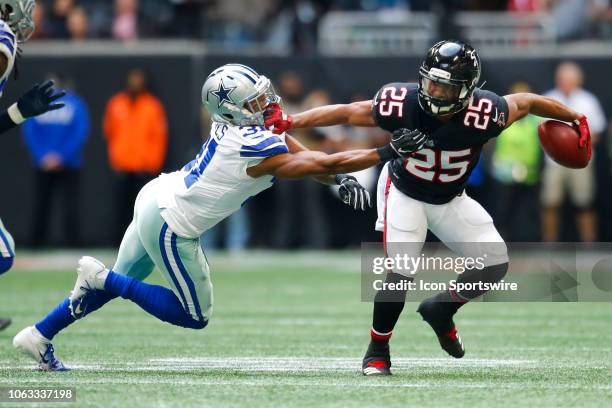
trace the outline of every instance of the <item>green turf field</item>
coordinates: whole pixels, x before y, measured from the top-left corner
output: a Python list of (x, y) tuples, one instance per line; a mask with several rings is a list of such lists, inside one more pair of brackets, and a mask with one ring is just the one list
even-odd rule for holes
[(599, 303), (564, 304), (542, 303), (471, 304), (461, 310), (456, 320), (468, 352), (462, 361), (445, 356), (428, 326), (417, 318), (415, 303), (408, 304), (392, 340), (395, 375), (389, 378), (364, 378), (360, 373), (360, 362), (369, 338), (371, 304), (360, 302), (359, 254), (337, 253), (210, 255), (215, 287), (215, 314), (209, 326), (201, 331), (190, 331), (159, 322), (128, 301), (117, 300), (66, 330), (54, 340), (56, 355), (74, 370), (67, 373), (45, 373), (36, 371), (32, 362), (12, 350), (11, 337), (22, 327), (32, 324), (69, 292), (76, 274), (72, 271), (13, 270), (0, 278), (0, 315), (10, 315), (15, 323), (0, 335), (0, 386), (74, 386), (77, 390), (77, 403), (63, 406), (179, 407), (272, 406), (447, 406), (546, 406), (597, 407), (612, 406), (612, 304)]

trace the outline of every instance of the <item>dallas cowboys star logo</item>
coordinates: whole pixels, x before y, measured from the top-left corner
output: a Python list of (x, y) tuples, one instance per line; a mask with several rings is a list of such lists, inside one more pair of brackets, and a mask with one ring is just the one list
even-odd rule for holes
[(218, 89), (214, 91), (210, 91), (210, 93), (216, 96), (219, 100), (218, 104), (218, 108), (220, 108), (225, 101), (230, 102), (231, 104), (232, 101), (230, 97), (230, 94), (237, 88), (235, 87), (230, 87), (226, 88), (223, 83), (221, 80)]

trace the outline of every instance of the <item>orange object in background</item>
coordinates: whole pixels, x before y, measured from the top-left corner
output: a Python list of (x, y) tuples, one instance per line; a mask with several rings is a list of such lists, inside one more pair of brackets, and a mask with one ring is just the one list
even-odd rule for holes
[(122, 173), (147, 173), (156, 174), (160, 172), (166, 157), (168, 142), (168, 129), (165, 109), (159, 100), (153, 94), (146, 90), (146, 80), (142, 70), (134, 69), (128, 75), (126, 90), (114, 95), (108, 102), (104, 116), (104, 133), (108, 142), (108, 154), (111, 166), (116, 171)]
[(148, 92), (142, 92), (136, 95), (131, 95), (127, 92), (120, 92), (111, 98), (108, 103), (104, 117), (104, 133), (108, 142), (109, 159), (112, 168), (118, 172), (138, 173), (142, 172), (156, 174), (160, 172), (166, 156), (167, 148), (167, 124), (165, 110), (162, 104), (155, 96)]

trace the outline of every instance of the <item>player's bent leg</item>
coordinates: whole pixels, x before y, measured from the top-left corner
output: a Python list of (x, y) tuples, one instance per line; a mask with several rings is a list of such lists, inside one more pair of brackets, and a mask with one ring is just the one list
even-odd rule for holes
[[(441, 206), (428, 206), (427, 210), (431, 213), (430, 220), (430, 229), (451, 249), (463, 257), (481, 258), (484, 268), (469, 270), (459, 275), (456, 281), (464, 286), (473, 287), (479, 282), (488, 283), (495, 283), (504, 278), (508, 268), (508, 258), (506, 245), (496, 229), (490, 216), (479, 203), (464, 194)], [(442, 348), (453, 357), (460, 358), (465, 354), (465, 349), (452, 318), (460, 307), (471, 300), (484, 294), (487, 290), (470, 289), (457, 291), (450, 289), (423, 301), (419, 306), (418, 311), (426, 322), (430, 325), (436, 334)]]
[(159, 258), (155, 261), (160, 263), (159, 268), (177, 296), (181, 301), (185, 310), (195, 321), (208, 322), (211, 316), (213, 298), (209, 267), (198, 240), (179, 237), (164, 223), (160, 232), (157, 246)]
[(8, 232), (0, 219), (0, 274), (7, 272), (12, 266), (15, 254), (15, 250), (14, 241), (10, 233)]
[[(382, 216), (386, 256), (393, 257), (397, 254), (407, 254), (411, 256), (419, 256), (427, 231), (427, 220), (421, 203), (408, 197), (400, 192), (387, 179), (384, 191), (385, 201), (378, 200), (379, 220)], [(391, 366), (389, 342), (394, 328), (404, 307), (406, 295), (406, 290), (392, 290), (384, 289), (377, 292), (374, 301), (372, 326), (370, 335), (371, 341), (362, 363), (362, 371), (364, 375), (389, 375)], [(395, 288), (401, 286), (396, 284), (408, 280), (412, 280), (412, 276), (407, 276), (388, 270), (385, 283), (393, 283)], [(409, 271), (401, 271), (409, 275)]]
[(0, 275), (10, 270), (14, 262), (14, 257), (0, 257)]
[(105, 282), (105, 290), (122, 297), (133, 301), (146, 311), (164, 321), (183, 327), (201, 329), (207, 325), (212, 301), (212, 286), (208, 277), (208, 267), (203, 273), (199, 251), (199, 243), (197, 239), (187, 239), (179, 237), (170, 230), (160, 214), (156, 198), (156, 185), (150, 182), (143, 190), (137, 199), (136, 210), (138, 214), (136, 221), (136, 228), (143, 246), (150, 258), (169, 282), (172, 289), (140, 282), (134, 279), (110, 272)]
[[(0, 275), (10, 270), (13, 264), (14, 258), (14, 242), (12, 237), (8, 231), (5, 228), (1, 220), (0, 221)], [(12, 322), (10, 318), (0, 318), (0, 331), (6, 329)]]
[[(76, 299), (74, 289), (71, 296), (65, 299), (42, 319), (33, 326), (28, 327), (21, 331), (14, 339), (13, 343), (16, 348), (38, 361), (40, 369), (54, 371), (62, 371), (67, 369), (54, 355), (53, 346), (50, 341), (61, 331), (77, 320), (97, 310), (116, 297), (113, 293), (101, 290), (90, 290), (80, 295), (77, 302), (70, 301)], [(119, 272), (137, 279), (144, 279), (152, 272), (153, 264), (140, 243), (140, 239), (133, 223), (127, 229), (122, 241), (116, 266)], [(79, 283), (76, 289), (77, 293), (81, 291)]]

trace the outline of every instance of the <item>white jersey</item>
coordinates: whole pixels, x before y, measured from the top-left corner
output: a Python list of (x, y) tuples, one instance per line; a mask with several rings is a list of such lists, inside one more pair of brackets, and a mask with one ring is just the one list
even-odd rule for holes
[(8, 62), (7, 68), (5, 72), (0, 73), (0, 97), (5, 89), (6, 84), (13, 69), (18, 46), (15, 35), (9, 26), (4, 21), (0, 20), (0, 52), (7, 58)]
[(246, 173), (247, 168), (257, 164), (267, 157), (288, 152), (284, 135), (277, 135), (262, 127), (240, 127), (214, 122), (212, 126), (210, 135), (195, 159), (178, 171), (160, 176), (160, 187), (158, 191), (158, 205), (162, 210), (161, 215), (175, 234), (187, 238), (196, 238), (228, 216), (239, 209), (246, 200), (273, 185), (274, 177), (268, 176), (253, 178)]

